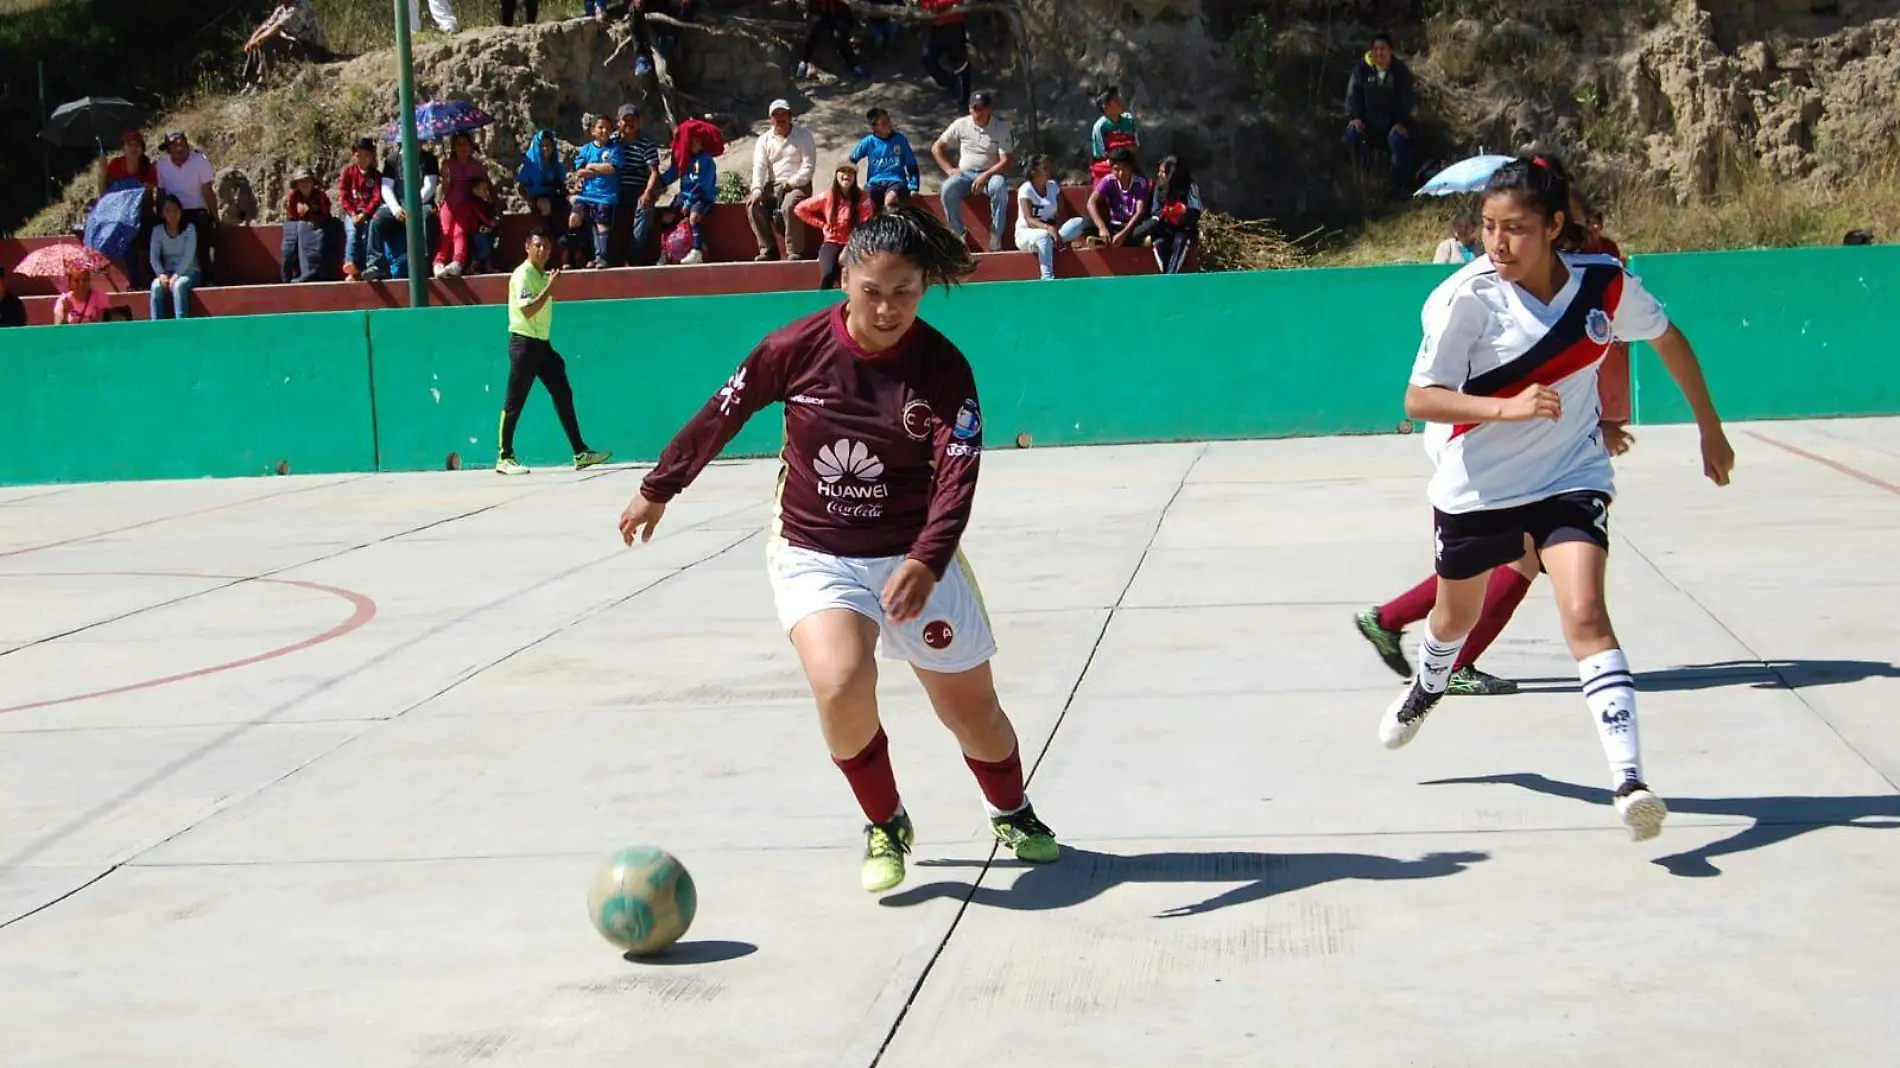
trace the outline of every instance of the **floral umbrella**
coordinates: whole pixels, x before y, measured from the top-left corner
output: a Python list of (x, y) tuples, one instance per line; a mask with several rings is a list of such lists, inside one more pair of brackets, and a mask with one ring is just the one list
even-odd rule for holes
[(30, 253), (12, 269), (14, 273), (32, 277), (62, 278), (76, 270), (96, 271), (105, 269), (110, 262), (103, 253), (76, 242), (61, 242), (39, 248)]
[[(491, 125), (494, 118), (470, 102), (457, 100), (442, 101), (432, 100), (416, 105), (415, 117), (419, 141), (438, 140)], [(393, 143), (401, 140), (401, 124), (392, 122), (383, 129), (383, 141)]]

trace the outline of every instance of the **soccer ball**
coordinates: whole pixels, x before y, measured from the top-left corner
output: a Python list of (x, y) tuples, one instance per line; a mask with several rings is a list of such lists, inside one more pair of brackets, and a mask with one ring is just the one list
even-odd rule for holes
[(679, 860), (661, 848), (637, 845), (617, 852), (601, 862), (589, 895), (589, 917), (597, 931), (609, 942), (635, 955), (655, 954), (676, 942), (689, 928), (696, 911), (696, 893), (693, 879)]

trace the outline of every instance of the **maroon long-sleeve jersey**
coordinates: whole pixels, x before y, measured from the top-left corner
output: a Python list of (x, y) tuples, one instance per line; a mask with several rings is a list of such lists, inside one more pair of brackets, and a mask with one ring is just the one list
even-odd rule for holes
[(899, 343), (882, 353), (868, 354), (849, 337), (842, 304), (800, 319), (766, 337), (725, 384), (671, 442), (641, 487), (646, 499), (664, 503), (683, 491), (758, 410), (777, 400), (785, 404), (785, 445), (778, 497), (779, 533), (792, 545), (847, 558), (908, 555), (929, 567), (940, 578), (951, 562), (970, 515), (980, 465), (982, 426), (972, 371), (964, 355), (938, 331), (919, 320)]

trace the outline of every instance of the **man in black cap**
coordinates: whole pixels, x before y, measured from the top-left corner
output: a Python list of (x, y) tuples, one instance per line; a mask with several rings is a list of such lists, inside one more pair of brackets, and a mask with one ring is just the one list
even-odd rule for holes
[(636, 104), (621, 105), (617, 112), (617, 130), (613, 140), (622, 146), (622, 162), (619, 173), (619, 194), (612, 234), (611, 252), (614, 265), (642, 265), (649, 235), (652, 209), (661, 191), (659, 179), (661, 173), (657, 145), (641, 134), (641, 111)]

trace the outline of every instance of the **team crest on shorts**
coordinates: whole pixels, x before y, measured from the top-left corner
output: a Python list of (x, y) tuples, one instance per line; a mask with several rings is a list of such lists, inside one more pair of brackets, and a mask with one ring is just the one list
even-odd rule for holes
[(1585, 325), (1586, 333), (1592, 342), (1602, 345), (1608, 345), (1613, 339), (1612, 323), (1609, 315), (1602, 308), (1592, 308), (1586, 316)]
[(925, 644), (932, 649), (941, 651), (950, 647), (954, 640), (954, 629), (948, 621), (934, 620), (922, 627), (922, 638)]
[(930, 419), (932, 414), (929, 404), (921, 399), (913, 399), (905, 405), (901, 418), (903, 428), (907, 435), (915, 440), (922, 441), (928, 440), (931, 435)]

